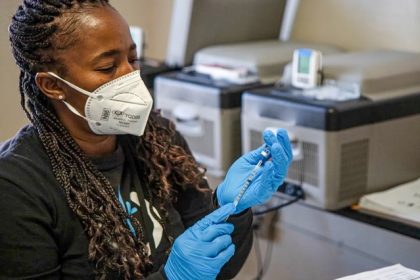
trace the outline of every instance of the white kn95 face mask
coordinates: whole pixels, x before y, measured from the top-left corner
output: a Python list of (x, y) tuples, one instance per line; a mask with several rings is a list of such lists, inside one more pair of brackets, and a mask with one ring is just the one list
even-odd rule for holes
[(120, 134), (130, 134), (140, 136), (143, 134), (153, 103), (152, 97), (143, 82), (140, 75), (140, 70), (132, 72), (104, 84), (92, 92), (87, 91), (69, 82), (52, 72), (47, 72), (79, 92), (88, 96), (85, 106), (85, 116), (81, 115), (74, 107), (67, 102), (63, 101), (70, 111), (86, 120), (94, 133), (111, 135)]

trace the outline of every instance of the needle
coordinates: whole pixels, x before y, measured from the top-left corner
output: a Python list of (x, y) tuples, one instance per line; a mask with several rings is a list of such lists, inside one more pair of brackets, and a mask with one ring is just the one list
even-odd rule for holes
[(262, 152), (260, 154), (262, 157), (258, 162), (255, 167), (254, 167), (241, 188), (238, 194), (235, 198), (233, 202), (233, 203), (236, 208), (238, 204), (248, 188), (255, 177), (258, 171), (262, 166), (269, 158), (270, 156), (270, 152), (268, 147), (266, 146)]

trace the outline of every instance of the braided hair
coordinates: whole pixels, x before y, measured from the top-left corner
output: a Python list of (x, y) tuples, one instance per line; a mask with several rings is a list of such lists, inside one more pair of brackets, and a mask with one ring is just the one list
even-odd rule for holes
[[(48, 98), (40, 91), (35, 82), (36, 72), (56, 70), (60, 74), (64, 74), (66, 70), (65, 66), (56, 55), (57, 51), (71, 47), (78, 39), (74, 32), (80, 23), (80, 16), (89, 9), (111, 6), (107, 0), (23, 0), (9, 26), (9, 35), (15, 60), (20, 69), (19, 87), (21, 98), (21, 105), (27, 116), (35, 128), (51, 163), (53, 174), (63, 189), (69, 206), (79, 219), (89, 240), (88, 257), (93, 266), (97, 279), (105, 279), (108, 273), (116, 271), (126, 279), (139, 279), (150, 273), (151, 267), (142, 227), (138, 220), (126, 213), (117, 200), (114, 190), (102, 173), (98, 171), (59, 120)], [(154, 211), (150, 212), (164, 227), (167, 214), (165, 206), (174, 196), (174, 186), (193, 187), (197, 188), (203, 175), (194, 160), (182, 148), (171, 143), (175, 130), (172, 124), (164, 125), (158, 113), (152, 111), (143, 137), (123, 136), (126, 141), (135, 148), (137, 160), (141, 165), (145, 175), (143, 179), (147, 185), (151, 210), (154, 204), (161, 213), (161, 219)], [(137, 234), (132, 235), (124, 221), (129, 217)]]

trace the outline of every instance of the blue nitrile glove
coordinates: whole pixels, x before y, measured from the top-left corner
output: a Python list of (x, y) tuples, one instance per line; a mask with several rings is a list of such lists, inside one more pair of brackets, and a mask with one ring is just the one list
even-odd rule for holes
[(262, 157), (261, 152), (267, 144), (271, 153), (271, 160), (265, 162), (262, 168), (258, 170), (257, 174), (244, 194), (236, 208), (235, 214), (239, 213), (248, 208), (265, 202), (270, 199), (272, 195), (282, 183), (287, 174), (287, 171), (293, 157), (290, 142), (287, 133), (284, 129), (279, 129), (276, 134), (269, 130), (264, 131), (263, 136), (265, 144), (259, 148), (244, 155), (234, 162), (232, 166), (230, 167), (224, 180), (218, 187), (216, 192), (219, 205), (224, 205), (233, 202), (235, 198), (240, 191), (246, 179), (251, 173), (255, 166)]
[(235, 247), (230, 236), (234, 228), (232, 224), (224, 222), (227, 217), (233, 213), (235, 209), (234, 205), (231, 203), (223, 206), (198, 221), (175, 240), (167, 262), (164, 267), (165, 273), (169, 280), (174, 280), (189, 279), (193, 280), (198, 279), (204, 280), (216, 278), (224, 264), (234, 255)]

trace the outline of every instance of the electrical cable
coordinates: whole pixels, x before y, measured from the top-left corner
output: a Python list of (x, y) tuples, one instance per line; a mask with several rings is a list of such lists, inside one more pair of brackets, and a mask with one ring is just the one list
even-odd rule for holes
[[(267, 244), (266, 253), (264, 261), (263, 268), (261, 275), (261, 279), (268, 270), (269, 266), (270, 266), (272, 254), (273, 246), (273, 242), (268, 242)], [(268, 240), (273, 240), (275, 236), (275, 222), (277, 219), (277, 213), (275, 213), (271, 218), (269, 225), (268, 236)]]
[[(254, 247), (255, 249), (257, 261), (257, 269), (258, 273), (254, 280), (262, 280), (264, 274), (268, 271), (271, 261), (273, 246), (273, 242), (268, 241), (267, 244), (266, 253), (263, 262), (261, 251), (258, 232), (258, 226), (255, 226), (254, 229), (255, 243)], [(299, 195), (292, 199), (280, 204), (261, 211), (253, 211), (253, 216), (259, 216), (275, 211), (292, 204), (304, 198), (303, 192), (301, 188), (293, 185), (296, 189)], [(272, 240), (274, 238), (275, 228), (275, 223), (277, 216), (277, 212), (275, 212), (271, 218), (269, 223), (268, 240)], [(285, 199), (284, 195), (279, 194), (275, 193), (274, 197)], [(289, 191), (291, 188), (289, 186)]]
[[(290, 183), (283, 183), (279, 188), (279, 190), (283, 190), (284, 193), (290, 197), (294, 197), (291, 199), (284, 203), (259, 211), (254, 211), (253, 214), (255, 216), (263, 215), (270, 212), (278, 210), (282, 208), (290, 205), (297, 202), (302, 199), (302, 200), (305, 199), (305, 195), (302, 187), (304, 182), (304, 174), (305, 170), (304, 163), (305, 165), (304, 159), (302, 159), (298, 162), (299, 166), (299, 176), (298, 174), (299, 181), (299, 185), (295, 185)], [(275, 194), (272, 196), (276, 197), (279, 197), (279, 194)]]
[[(266, 272), (267, 272), (270, 265), (272, 256), (273, 244), (272, 242), (267, 242), (266, 253), (263, 262), (261, 252), (259, 236), (257, 230), (254, 230), (255, 242), (255, 249), (257, 261), (257, 269), (258, 273), (254, 280), (261, 280)], [(274, 239), (275, 231), (275, 222), (277, 217), (277, 213), (275, 213), (271, 218), (268, 227), (268, 237), (267, 235), (268, 240), (270, 240)]]
[[(284, 194), (277, 193), (272, 196), (288, 201), (260, 211), (253, 211), (253, 216), (260, 216), (280, 209), (290, 205), (297, 202), (302, 199), (305, 199), (305, 195), (302, 188), (304, 180), (304, 160), (302, 159), (299, 163), (299, 185), (296, 185), (288, 183), (284, 183), (284, 184), (278, 188), (284, 192)], [(261, 249), (260, 247), (258, 231), (258, 225), (253, 227), (254, 231), (255, 241), (255, 249), (257, 261), (257, 275), (253, 280), (262, 280), (263, 276), (268, 270), (271, 263), (272, 254), (273, 248), (273, 242), (268, 241), (264, 261), (262, 259)], [(275, 223), (277, 216), (277, 211), (271, 218), (269, 225), (268, 240), (273, 240), (275, 231)], [(291, 199), (286, 198), (286, 194), (289, 198), (294, 197)]]
[[(273, 196), (275, 197), (279, 197), (283, 199), (287, 200), (287, 202), (282, 203), (266, 209), (259, 211), (253, 211), (253, 215), (256, 216), (263, 215), (270, 212), (275, 211), (290, 205), (297, 202), (302, 199), (304, 199), (304, 195), (302, 190), (298, 190), (297, 192), (299, 192), (299, 195), (294, 198), (290, 200), (285, 199), (285, 197), (278, 194), (274, 194)], [(301, 187), (295, 186), (296, 188), (300, 188)]]
[(262, 278), (263, 270), (263, 266), (261, 252), (259, 240), (259, 236), (258, 235), (257, 230), (254, 230), (255, 243), (254, 244), (255, 251), (257, 263), (257, 276), (253, 279), (255, 280), (259, 280)]

